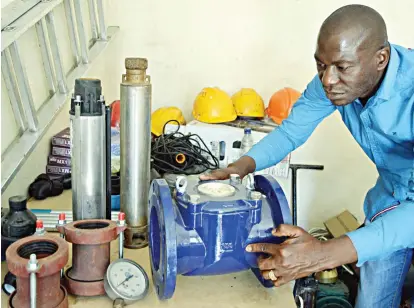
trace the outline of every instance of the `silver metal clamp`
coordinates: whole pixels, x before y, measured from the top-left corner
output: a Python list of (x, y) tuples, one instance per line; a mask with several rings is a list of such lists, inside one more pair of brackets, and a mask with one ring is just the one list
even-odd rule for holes
[(36, 274), (39, 268), (37, 258), (35, 254), (31, 254), (30, 257), (29, 262), (28, 260), (27, 270), (30, 274), (30, 307), (32, 308), (36, 308), (37, 292), (37, 279)]

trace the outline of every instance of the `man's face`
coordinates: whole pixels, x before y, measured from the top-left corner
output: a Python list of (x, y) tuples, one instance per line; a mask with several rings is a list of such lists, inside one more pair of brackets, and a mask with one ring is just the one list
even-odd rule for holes
[(344, 33), (336, 35), (321, 35), (318, 39), (317, 49), (315, 53), (315, 58), (319, 77), (323, 85), (327, 97), (334, 105), (341, 106), (349, 104), (358, 98), (364, 98), (371, 93), (377, 82), (379, 74), (376, 63), (375, 54), (371, 49), (366, 49), (360, 48), (361, 43), (346, 37), (353, 37)]

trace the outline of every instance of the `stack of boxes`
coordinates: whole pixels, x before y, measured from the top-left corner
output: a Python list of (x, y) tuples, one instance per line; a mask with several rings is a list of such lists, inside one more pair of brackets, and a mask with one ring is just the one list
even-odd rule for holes
[(46, 173), (50, 175), (63, 175), (71, 173), (71, 151), (70, 132), (70, 128), (68, 127), (63, 130), (52, 137), (51, 144), (51, 151), (48, 157), (48, 162), (46, 168)]

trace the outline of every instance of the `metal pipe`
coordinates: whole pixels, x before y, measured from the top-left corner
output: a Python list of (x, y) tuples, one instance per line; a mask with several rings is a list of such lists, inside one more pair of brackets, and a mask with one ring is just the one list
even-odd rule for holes
[(16, 276), (16, 291), (9, 298), (9, 307), (69, 307), (67, 293), (65, 289), (60, 282), (60, 271), (67, 263), (69, 255), (69, 245), (63, 240), (56, 236), (46, 234), (42, 236), (33, 235), (23, 238), (9, 246), (6, 252), (7, 267), (11, 273)]
[[(105, 121), (106, 141), (105, 139), (106, 145), (106, 219), (111, 219), (111, 212), (112, 208), (111, 203), (111, 196), (112, 192), (111, 185), (111, 133), (111, 107), (109, 106), (105, 106), (105, 103), (103, 103), (105, 107)], [(103, 102), (103, 98), (102, 96), (102, 100)]]
[(70, 112), (72, 145), (72, 187), (73, 195), (72, 199), (73, 221), (87, 219), (102, 219), (106, 218), (106, 165), (106, 142), (105, 119), (105, 108), (102, 102), (103, 98), (102, 94), (101, 81), (97, 79), (77, 79), (75, 82), (75, 98), (72, 102)]
[(66, 241), (72, 243), (72, 267), (67, 270), (63, 280), (67, 289), (70, 294), (81, 296), (96, 296), (105, 294), (104, 283), (104, 277), (110, 262), (110, 242), (116, 239), (120, 233), (125, 227), (118, 226), (115, 222), (107, 220), (90, 219), (91, 220), (76, 221), (59, 228), (59, 232), (65, 233)]
[(151, 134), (150, 127), (151, 105), (151, 94), (152, 90), (149, 76), (146, 75), (146, 70), (149, 66), (147, 60), (142, 58), (127, 58), (125, 62), (126, 74), (123, 76), (120, 88), (121, 108), (120, 135), (121, 156), (120, 163), (121, 191), (120, 195), (121, 209), (126, 215), (126, 222), (128, 226), (125, 232), (125, 247), (130, 248), (141, 248), (147, 246), (148, 242), (147, 229), (147, 216), (148, 194), (150, 183), (150, 156)]
[(297, 169), (293, 168), (291, 168), (292, 170), (292, 212), (292, 217), (293, 225), (296, 226), (297, 226), (297, 184), (296, 186), (297, 180), (296, 181), (297, 172), (296, 174)]

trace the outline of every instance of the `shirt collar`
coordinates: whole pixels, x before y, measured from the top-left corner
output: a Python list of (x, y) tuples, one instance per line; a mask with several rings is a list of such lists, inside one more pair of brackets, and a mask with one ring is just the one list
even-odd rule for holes
[(400, 58), (397, 52), (394, 47), (390, 43), (390, 58), (385, 76), (375, 96), (381, 99), (385, 100), (389, 100), (390, 97), (393, 91), (394, 91), (395, 83), (398, 71), (400, 64)]

